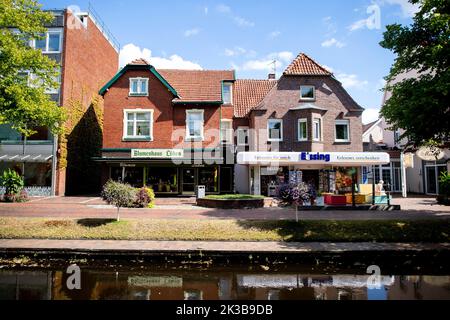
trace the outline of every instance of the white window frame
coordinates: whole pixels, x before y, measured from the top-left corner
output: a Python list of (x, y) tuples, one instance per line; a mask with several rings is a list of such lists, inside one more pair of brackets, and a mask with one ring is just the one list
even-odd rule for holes
[[(335, 134), (335, 142), (350, 142), (350, 121), (348, 120), (336, 120), (335, 123), (335, 130), (334, 128)], [(347, 127), (347, 139), (338, 139), (337, 136), (337, 125), (346, 125)]]
[[(316, 100), (315, 87), (316, 86), (310, 85), (303, 85), (301, 86), (300, 87), (300, 100), (305, 101), (314, 101)], [(303, 97), (302, 94), (302, 89), (305, 88), (312, 88), (313, 90), (313, 98)]]
[[(238, 127), (236, 131), (237, 141), (237, 145), (240, 146), (244, 146), (244, 147), (249, 145), (249, 141), (250, 137), (249, 127), (245, 126), (240, 126), (242, 127)], [(245, 135), (244, 138), (244, 143), (240, 143), (240, 139), (239, 138), (242, 133), (246, 131), (247, 132), (246, 137), (247, 135), (247, 143), (245, 143)]]
[[(231, 119), (223, 119), (221, 120), (220, 129), (220, 137), (221, 141), (220, 142), (224, 144), (233, 144), (233, 123)], [(228, 131), (226, 133), (227, 137), (224, 138), (222, 134), (222, 124), (223, 124), (226, 123), (229, 125)]]
[[(268, 119), (267, 126), (267, 140), (271, 142), (279, 142), (283, 141), (283, 120), (281, 119)], [(272, 123), (281, 123), (280, 130), (280, 137), (279, 139), (275, 138), (270, 138), (270, 124)]]
[[(61, 53), (62, 49), (62, 31), (60, 30), (48, 30), (45, 34), (45, 40), (46, 44), (45, 46), (45, 50), (42, 51), (42, 53), (47, 54), (54, 54)], [(50, 34), (57, 34), (55, 33), (59, 34), (59, 46), (58, 51), (49, 51), (49, 44)], [(36, 48), (36, 39), (33, 39), (32, 41), (32, 45), (35, 50)]]
[[(323, 131), (322, 118), (313, 118), (313, 128), (312, 132), (313, 136), (313, 141), (319, 142), (322, 141), (322, 135)], [(316, 126), (317, 122), (319, 125), (319, 137), (316, 137)]]
[[(61, 69), (58, 73), (58, 74), (53, 80), (58, 83), (58, 86), (55, 88), (45, 88), (44, 91), (45, 94), (58, 94), (60, 93), (61, 81)], [(34, 87), (34, 84), (33, 83), (36, 79), (36, 74), (33, 73), (27, 70), (28, 71), (24, 71), (21, 73), (27, 74), (27, 82), (28, 86), (33, 87)]]
[[(308, 125), (307, 118), (299, 118), (298, 121), (298, 131), (297, 129), (298, 135), (298, 141), (302, 142), (307, 141), (308, 141)], [(304, 123), (306, 127), (306, 137), (301, 137), (301, 124), (303, 124)]]
[[(123, 140), (138, 140), (153, 141), (153, 130), (154, 114), (154, 110), (152, 109), (124, 109), (123, 112)], [(134, 135), (130, 136), (127, 134), (128, 124), (128, 114), (131, 113), (150, 113), (149, 128), (149, 132), (150, 136), (140, 136)], [(134, 128), (133, 130), (135, 134), (136, 132), (136, 119), (134, 119)]]
[[(129, 79), (129, 96), (148, 96), (149, 92), (149, 78), (139, 77), (134, 77)], [(138, 87), (137, 85), (138, 92), (132, 92), (132, 85), (134, 81), (137, 81), (138, 83)], [(141, 92), (142, 86), (142, 82), (145, 82), (146, 84), (146, 92)]]
[[(233, 84), (229, 82), (223, 82), (223, 86), (222, 93), (224, 92), (224, 88), (225, 86), (229, 86), (230, 88), (230, 101), (228, 102), (225, 101), (225, 99), (223, 99), (223, 104), (228, 105), (232, 105), (233, 103)], [(224, 98), (224, 94), (223, 97), (221, 98)]]
[[(188, 141), (203, 141), (204, 139), (204, 110), (202, 109), (188, 109), (190, 110), (186, 110), (186, 114), (185, 125), (186, 129), (185, 136), (185, 140)], [(190, 136), (189, 132), (188, 119), (188, 115), (191, 113), (201, 113), (201, 123), (202, 121), (201, 130), (201, 135), (199, 136)]]

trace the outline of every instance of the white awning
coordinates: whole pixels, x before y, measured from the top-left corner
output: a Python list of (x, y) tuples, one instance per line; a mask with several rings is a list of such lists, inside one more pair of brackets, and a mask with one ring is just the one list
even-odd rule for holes
[(13, 162), (38, 163), (42, 163), (50, 161), (53, 157), (53, 155), (45, 154), (38, 154), (40, 155), (33, 154), (25, 155), (21, 154), (23, 155), (0, 155), (0, 162)]
[(388, 153), (378, 152), (240, 152), (237, 156), (237, 163), (240, 164), (269, 166), (284, 165), (317, 165), (325, 167), (328, 166), (358, 166), (377, 165), (388, 164), (390, 161), (390, 157)]

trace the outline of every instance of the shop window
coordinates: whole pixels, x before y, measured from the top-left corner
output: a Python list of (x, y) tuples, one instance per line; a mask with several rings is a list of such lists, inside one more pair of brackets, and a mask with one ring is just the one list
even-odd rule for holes
[(303, 118), (298, 120), (298, 141), (306, 141), (308, 140), (308, 136), (307, 131), (308, 133), (307, 126), (307, 119)]
[(203, 292), (200, 290), (188, 290), (184, 291), (184, 300), (203, 300)]
[(57, 53), (61, 52), (61, 35), (62, 35), (61, 31), (50, 31), (44, 34), (43, 34), (41, 38), (39, 39), (35, 39), (34, 42), (34, 48), (40, 50), (44, 53)]
[(232, 84), (230, 83), (223, 83), (223, 103), (226, 104), (232, 104)]
[(130, 86), (129, 95), (132, 96), (147, 96), (148, 94), (148, 83), (149, 79), (147, 78), (130, 78)]
[(322, 128), (321, 119), (319, 118), (314, 118), (313, 121), (313, 140), (316, 141), (321, 141), (322, 139)]
[(134, 187), (138, 188), (143, 187), (143, 177), (144, 179), (143, 167), (126, 167), (125, 170), (124, 178), (124, 182), (133, 186)]
[(311, 101), (315, 100), (315, 87), (313, 86), (301, 86), (300, 91), (300, 96), (301, 100)]
[(111, 167), (110, 172), (110, 178), (114, 181), (121, 182), (122, 180), (123, 168), (121, 167)]
[(137, 110), (124, 110), (124, 132), (123, 139), (138, 139), (153, 140), (153, 110)]
[(25, 186), (30, 187), (50, 187), (52, 178), (52, 167), (51, 163), (24, 163), (24, 180)]
[(147, 170), (147, 178), (146, 185), (151, 188), (157, 193), (178, 193), (178, 177), (177, 168), (167, 167), (148, 167)]
[(283, 121), (280, 119), (269, 119), (268, 122), (268, 141), (282, 141), (283, 139)]
[(205, 187), (206, 192), (211, 193), (215, 193), (219, 192), (218, 187), (218, 169), (217, 167), (215, 168), (199, 168), (198, 175), (198, 184), (200, 185), (204, 185)]
[(246, 127), (241, 127), (237, 129), (237, 142), (238, 146), (248, 146), (249, 144), (249, 129)]
[(204, 121), (204, 111), (202, 110), (186, 110), (186, 140), (203, 140), (203, 133), (204, 127), (203, 129)]
[(350, 141), (349, 134), (349, 129), (350, 125), (349, 124), (349, 120), (336, 120), (335, 127), (335, 141), (338, 142), (348, 142)]
[(221, 137), (221, 142), (227, 144), (232, 144), (233, 140), (233, 135), (232, 120), (222, 120), (221, 123), (221, 133), (220, 131)]

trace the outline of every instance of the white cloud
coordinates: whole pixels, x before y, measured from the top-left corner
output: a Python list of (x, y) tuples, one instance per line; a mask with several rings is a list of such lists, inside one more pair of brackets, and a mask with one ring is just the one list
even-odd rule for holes
[(333, 73), (334, 69), (333, 68), (326, 65), (320, 65), (328, 71), (332, 73)]
[(215, 7), (218, 12), (227, 16), (234, 21), (235, 24), (241, 27), (254, 27), (255, 23), (235, 14), (229, 6), (223, 4), (219, 4), (219, 5)]
[(184, 36), (187, 37), (195, 36), (195, 35), (199, 34), (200, 30), (199, 28), (192, 28), (194, 29), (189, 29), (184, 31)]
[(247, 50), (241, 47), (233, 47), (235, 48), (231, 49), (226, 48), (225, 51), (225, 55), (230, 57), (235, 56), (243, 55), (243, 54), (247, 53)]
[(337, 33), (337, 26), (335, 22), (333, 22), (333, 20), (331, 16), (327, 16), (322, 19), (322, 21), (326, 28), (327, 34), (326, 32), (326, 37), (329, 37)]
[(355, 74), (338, 73), (336, 76), (337, 78), (342, 84), (344, 88), (349, 89), (355, 88), (356, 89), (363, 89), (367, 86), (369, 82), (366, 80), (360, 80), (358, 76)]
[(209, 8), (208, 7), (204, 7), (204, 14), (207, 15), (208, 15), (209, 11)]
[(368, 20), (366, 19), (363, 19), (359, 20), (350, 25), (348, 28), (350, 31), (354, 31), (367, 27), (367, 24)]
[(218, 12), (223, 13), (231, 13), (231, 9), (230, 7), (223, 4), (219, 4), (216, 8)]
[(390, 5), (398, 5), (401, 7), (402, 13), (404, 17), (413, 17), (420, 9), (419, 5), (415, 4), (413, 4), (407, 0), (385, 0), (381, 3), (385, 2)]
[(156, 68), (163, 69), (186, 69), (199, 70), (203, 69), (199, 64), (188, 60), (183, 59), (182, 57), (176, 54), (171, 55), (167, 58), (163, 57), (152, 56), (152, 50), (145, 48), (141, 48), (131, 43), (126, 45), (121, 49), (119, 59), (121, 68), (122, 67), (136, 59), (143, 58)]
[(363, 124), (367, 124), (377, 120), (379, 119), (379, 113), (380, 109), (374, 108), (366, 108), (362, 115), (362, 120)]
[(327, 40), (323, 42), (322, 42), (321, 46), (324, 47), (330, 47), (334, 46), (338, 48), (341, 48), (345, 46), (345, 44), (339, 41), (334, 38)]
[(272, 71), (273, 69), (273, 65), (274, 59), (276, 62), (276, 67), (278, 71), (292, 61), (294, 57), (294, 53), (287, 51), (278, 52), (272, 53), (260, 59), (255, 59), (246, 61), (241, 67), (238, 67), (238, 70), (246, 70), (263, 71), (261, 70)]
[(270, 39), (274, 39), (281, 35), (281, 32), (279, 31), (272, 31), (274, 32), (270, 32), (268, 35), (268, 36)]

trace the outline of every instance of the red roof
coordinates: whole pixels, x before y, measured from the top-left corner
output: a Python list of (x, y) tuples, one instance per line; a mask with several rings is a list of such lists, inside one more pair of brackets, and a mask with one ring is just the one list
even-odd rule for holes
[(241, 118), (246, 117), (251, 110), (255, 109), (273, 87), (277, 84), (277, 80), (260, 80), (246, 79), (240, 80), (241, 79), (235, 81), (233, 95), (234, 113), (235, 117)]
[(234, 81), (235, 79), (234, 71), (230, 70), (190, 70), (168, 69), (156, 69), (166, 81), (175, 88), (181, 99), (175, 99), (174, 102), (215, 102), (222, 101), (222, 81)]
[(322, 76), (320, 75), (329, 76), (333, 74), (327, 70), (304, 53), (300, 53), (291, 63), (286, 69), (283, 74), (286, 75), (317, 75)]

